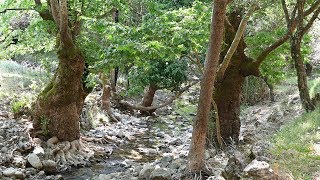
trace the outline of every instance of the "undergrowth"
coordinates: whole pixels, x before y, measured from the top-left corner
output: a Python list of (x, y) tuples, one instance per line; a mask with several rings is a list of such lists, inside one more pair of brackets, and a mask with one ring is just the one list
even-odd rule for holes
[(294, 176), (294, 179), (312, 179), (313, 174), (320, 170), (320, 152), (316, 152), (314, 147), (318, 143), (320, 143), (320, 107), (313, 112), (305, 114), (283, 128), (279, 132), (273, 136), (271, 140), (272, 147), (270, 150), (271, 154), (275, 157), (277, 163), (280, 169), (288, 172)]

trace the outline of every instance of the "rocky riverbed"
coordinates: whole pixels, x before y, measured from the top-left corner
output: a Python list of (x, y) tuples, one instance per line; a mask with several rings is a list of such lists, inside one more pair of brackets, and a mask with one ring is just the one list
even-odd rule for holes
[[(84, 129), (82, 133), (83, 142), (89, 145), (91, 149), (95, 150), (96, 154), (90, 158), (89, 163), (76, 167), (61, 167), (53, 161), (44, 157), (42, 147), (34, 145), (35, 139), (31, 140), (27, 130), (32, 127), (32, 123), (26, 115), (14, 119), (9, 112), (8, 106), (2, 106), (0, 116), (0, 178), (5, 179), (96, 179), (102, 180), (117, 179), (197, 179), (200, 175), (204, 179), (218, 179), (242, 177), (271, 178), (280, 175), (272, 170), (272, 158), (266, 151), (269, 145), (266, 136), (272, 134), (288, 121), (302, 113), (299, 101), (298, 93), (290, 94), (284, 98), (278, 98), (275, 103), (265, 102), (255, 106), (248, 107), (242, 112), (241, 144), (232, 146), (223, 151), (212, 148), (206, 151), (206, 166), (208, 170), (201, 175), (189, 174), (186, 169), (188, 151), (192, 133), (192, 121), (195, 112), (182, 113), (181, 107), (173, 106), (158, 112), (159, 116), (140, 117), (136, 114), (124, 114), (114, 109), (115, 114), (122, 120), (115, 123), (110, 123), (107, 117), (99, 108), (99, 91), (88, 97), (81, 124)], [(182, 98), (187, 105), (193, 96), (186, 94)], [(9, 101), (2, 101), (2, 105), (8, 105)]]

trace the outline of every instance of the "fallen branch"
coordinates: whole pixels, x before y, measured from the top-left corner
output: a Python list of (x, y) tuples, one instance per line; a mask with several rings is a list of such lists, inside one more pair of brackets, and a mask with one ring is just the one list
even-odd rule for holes
[(148, 107), (142, 106), (139, 104), (132, 104), (126, 101), (120, 100), (119, 104), (121, 104), (123, 106), (133, 109), (143, 111), (150, 111), (158, 109), (166, 106), (170, 104), (179, 97), (181, 96), (181, 94), (188, 90), (191, 87), (199, 82), (200, 81), (196, 81), (183, 88), (176, 92), (175, 96), (171, 97), (168, 101), (164, 102), (164, 103), (157, 106), (150, 106)]

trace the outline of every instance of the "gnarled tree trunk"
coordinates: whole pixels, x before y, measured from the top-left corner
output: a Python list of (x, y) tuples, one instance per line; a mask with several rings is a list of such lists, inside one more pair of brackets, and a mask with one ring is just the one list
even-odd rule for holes
[(68, 49), (63, 49), (59, 51), (59, 65), (56, 74), (52, 80), (42, 93), (39, 95), (33, 111), (34, 126), (35, 130), (41, 130), (50, 137), (55, 136), (62, 140), (71, 141), (79, 138), (80, 134), (79, 118), (83, 108), (84, 100), (87, 94), (83, 88), (82, 77), (84, 69), (84, 59), (80, 52), (70, 53)]
[(240, 97), (242, 89), (242, 86), (244, 82), (245, 78), (241, 73), (237, 65), (227, 68), (226, 75), (225, 79), (221, 82), (216, 83), (215, 87), (215, 91), (213, 97), (216, 103), (218, 109), (218, 113), (220, 122), (220, 130), (222, 139), (226, 143), (233, 141), (238, 141), (240, 130), (241, 125), (239, 116), (240, 114)]
[[(278, 40), (273, 44), (265, 49), (257, 59), (256, 62), (245, 54), (246, 44), (242, 36), (240, 40), (236, 50), (231, 59), (229, 64), (224, 73), (222, 77), (218, 76), (217, 80), (215, 83), (215, 90), (213, 94), (213, 98), (217, 105), (220, 124), (220, 129), (221, 137), (225, 144), (229, 144), (232, 142), (238, 142), (239, 138), (240, 128), (241, 124), (239, 114), (240, 116), (240, 100), (242, 89), (244, 83), (245, 77), (250, 76), (248, 75), (258, 76), (260, 75), (259, 68), (262, 62), (267, 56), (271, 52), (285, 42), (288, 38), (288, 36), (284, 36), (284, 37)], [(224, 42), (230, 47), (232, 43), (236, 34), (236, 30), (239, 26), (241, 22), (242, 15), (237, 12), (231, 12), (228, 16), (228, 22), (225, 27), (226, 30)], [(221, 54), (221, 60), (227, 53), (228, 47)]]
[(80, 51), (76, 46), (73, 39), (74, 35), (71, 31), (68, 24), (68, 15), (67, 0), (50, 0), (50, 4), (52, 16), (59, 30), (59, 34), (58, 38), (60, 42), (59, 52), (58, 50), (59, 65), (54, 77), (43, 91), (38, 97), (36, 102), (34, 105), (32, 114), (34, 122), (34, 129), (36, 132), (40, 132), (48, 137), (56, 136), (59, 140), (66, 141), (72, 141), (80, 138), (80, 129), (79, 122), (85, 98), (87, 96), (82, 79), (84, 74), (85, 62), (84, 58)]

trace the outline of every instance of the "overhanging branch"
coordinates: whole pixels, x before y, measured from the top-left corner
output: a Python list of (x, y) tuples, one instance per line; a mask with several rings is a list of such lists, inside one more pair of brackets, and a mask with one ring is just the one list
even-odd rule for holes
[(318, 8), (314, 13), (313, 15), (303, 29), (303, 34), (305, 34), (311, 27), (314, 22), (318, 17), (320, 12), (320, 7), (318, 7)]

